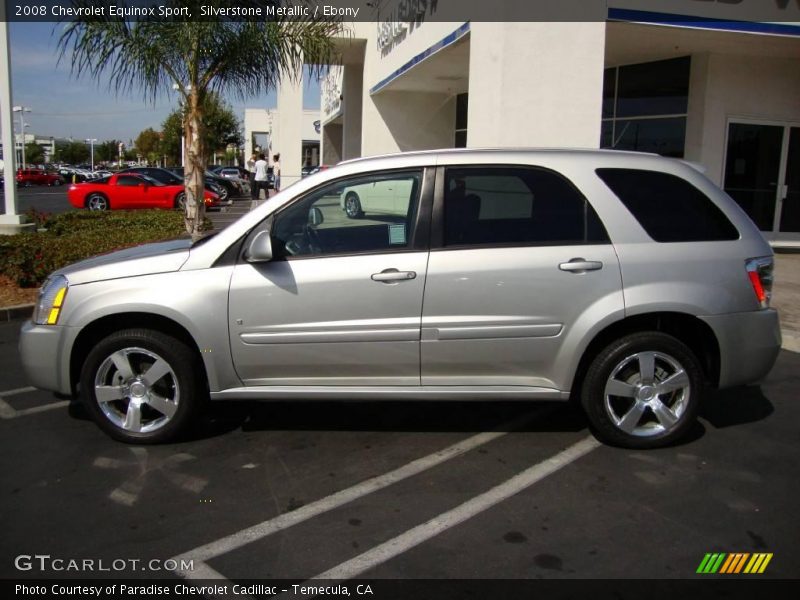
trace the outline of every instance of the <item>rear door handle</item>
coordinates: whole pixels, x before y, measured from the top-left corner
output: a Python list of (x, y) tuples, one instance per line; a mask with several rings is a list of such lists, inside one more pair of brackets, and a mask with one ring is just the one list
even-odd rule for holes
[(379, 273), (372, 274), (371, 279), (374, 281), (388, 283), (410, 280), (415, 279), (417, 274), (413, 271), (399, 271), (396, 269), (386, 269)]
[(603, 263), (599, 261), (588, 261), (583, 258), (575, 258), (567, 262), (559, 264), (559, 269), (563, 271), (575, 273), (582, 273), (588, 271), (602, 269)]

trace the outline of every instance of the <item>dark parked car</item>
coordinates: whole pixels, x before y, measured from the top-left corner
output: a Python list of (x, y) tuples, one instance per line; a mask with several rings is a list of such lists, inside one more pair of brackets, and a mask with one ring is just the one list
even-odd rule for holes
[[(236, 180), (237, 178), (243, 182), (250, 182), (250, 177), (251, 173), (246, 169), (241, 167), (228, 167), (217, 165), (208, 169), (215, 175), (228, 179)], [(268, 166), (268, 188), (274, 188), (274, 181), (273, 168)]]
[[(218, 176), (210, 171), (206, 170), (205, 175), (206, 183), (211, 182), (220, 187), (225, 189), (225, 200), (231, 198), (244, 195), (244, 191), (241, 185), (231, 180)], [(170, 170), (182, 177), (184, 176), (184, 167), (170, 167)]]
[[(183, 173), (177, 173), (171, 169), (166, 169), (155, 167), (131, 167), (120, 172), (138, 173), (146, 175), (162, 183), (169, 185), (179, 184), (183, 186), (184, 182)], [(205, 177), (205, 189), (210, 191), (217, 195), (222, 203), (228, 201), (230, 194), (229, 190), (217, 184), (215, 180)]]

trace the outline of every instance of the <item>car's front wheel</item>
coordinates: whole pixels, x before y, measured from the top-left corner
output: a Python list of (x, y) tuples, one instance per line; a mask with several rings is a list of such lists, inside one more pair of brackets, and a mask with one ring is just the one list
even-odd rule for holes
[(87, 209), (94, 211), (102, 211), (110, 209), (110, 205), (108, 199), (102, 194), (98, 193), (94, 193), (87, 196), (85, 204)]
[(665, 446), (682, 437), (694, 422), (705, 385), (702, 369), (694, 353), (678, 339), (660, 332), (642, 332), (625, 336), (611, 343), (596, 356), (588, 370), (582, 386), (581, 401), (593, 431), (600, 440), (613, 445), (630, 448), (645, 449)]
[(82, 398), (97, 424), (111, 437), (124, 442), (144, 444), (165, 442), (174, 439), (186, 428), (207, 395), (205, 386), (194, 375), (202, 370), (199, 358), (183, 341), (155, 330), (141, 329), (129, 329), (113, 333), (96, 344), (85, 360), (81, 374), (81, 386)]

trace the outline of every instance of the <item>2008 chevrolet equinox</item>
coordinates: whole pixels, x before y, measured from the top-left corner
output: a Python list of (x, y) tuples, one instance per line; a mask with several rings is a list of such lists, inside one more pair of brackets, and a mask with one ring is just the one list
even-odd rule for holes
[(769, 307), (773, 265), (772, 251), (754, 224), (732, 199), (689, 164), (652, 155), (607, 151), (469, 150), (416, 152), (347, 162), (298, 182), (212, 237), (152, 244), (86, 260), (53, 273), (43, 287), (33, 318), (23, 326), (20, 347), (26, 373), (35, 386), (67, 394), (80, 394), (99, 426), (117, 440), (139, 443), (168, 441), (186, 427), (205, 399), (490, 400), (579, 399), (596, 436), (609, 444), (648, 449), (673, 442), (687, 431), (707, 390), (757, 382), (771, 370), (781, 344), (777, 312)]

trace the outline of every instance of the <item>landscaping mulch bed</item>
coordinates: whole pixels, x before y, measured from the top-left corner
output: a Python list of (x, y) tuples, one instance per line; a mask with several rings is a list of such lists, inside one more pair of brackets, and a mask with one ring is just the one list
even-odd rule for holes
[(5, 308), (22, 305), (33, 304), (36, 300), (38, 293), (38, 288), (20, 288), (11, 280), (4, 276), (0, 276), (0, 308)]

